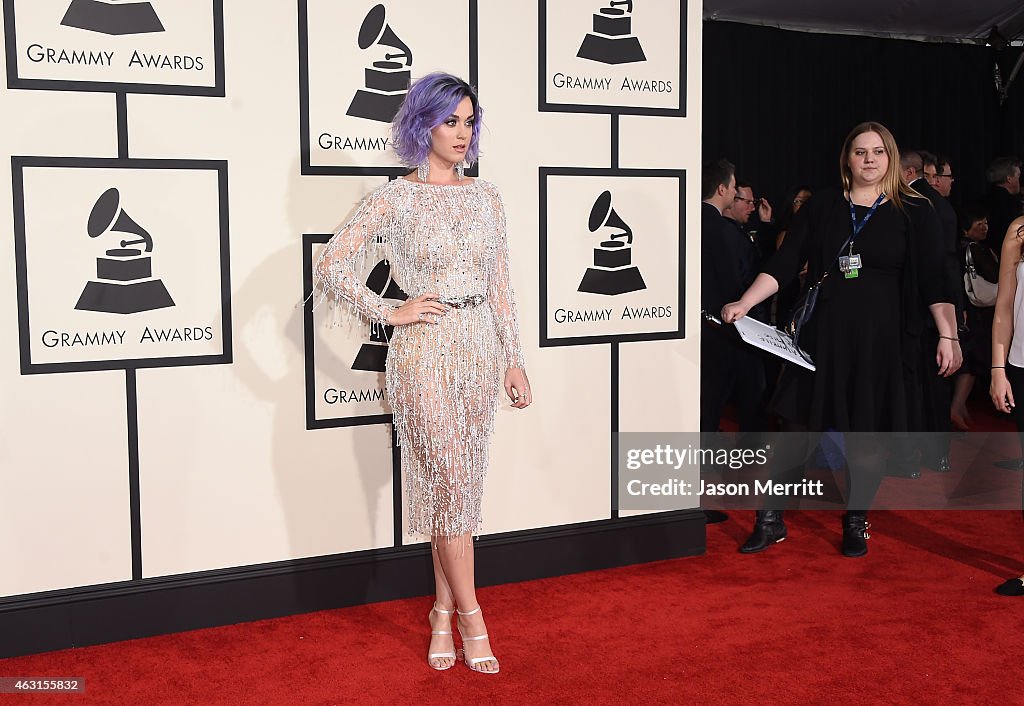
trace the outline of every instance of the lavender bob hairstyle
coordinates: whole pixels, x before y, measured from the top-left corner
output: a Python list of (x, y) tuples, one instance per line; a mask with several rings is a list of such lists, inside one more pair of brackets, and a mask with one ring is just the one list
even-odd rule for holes
[(464, 97), (469, 97), (473, 107), (474, 119), (470, 141), (465, 154), (465, 162), (470, 165), (477, 161), (479, 154), (479, 139), (483, 111), (478, 102), (476, 91), (465, 81), (451, 74), (437, 72), (428, 74), (413, 82), (392, 123), (392, 137), (395, 151), (404, 164), (414, 167), (424, 162), (432, 146), (431, 130), (445, 121), (455, 110)]

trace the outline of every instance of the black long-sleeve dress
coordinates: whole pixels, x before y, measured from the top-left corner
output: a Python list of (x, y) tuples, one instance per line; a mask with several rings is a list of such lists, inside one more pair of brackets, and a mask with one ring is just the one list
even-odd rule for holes
[[(921, 430), (922, 418), (920, 354), (928, 304), (955, 301), (943, 269), (938, 220), (930, 203), (924, 199), (905, 199), (902, 211), (890, 201), (881, 204), (854, 242), (854, 252), (862, 256), (863, 265), (856, 279), (846, 279), (833, 262), (852, 229), (848, 202), (840, 189), (817, 192), (797, 214), (779, 251), (763, 269), (783, 286), (796, 277), (804, 262), (808, 262), (808, 283), (818, 282), (827, 267), (831, 272), (822, 287), (814, 314), (801, 336), (801, 343), (816, 363), (815, 373), (789, 364), (782, 374), (772, 407), (783, 419), (810, 429), (867, 432)], [(856, 206), (858, 220), (863, 219), (869, 208)]]

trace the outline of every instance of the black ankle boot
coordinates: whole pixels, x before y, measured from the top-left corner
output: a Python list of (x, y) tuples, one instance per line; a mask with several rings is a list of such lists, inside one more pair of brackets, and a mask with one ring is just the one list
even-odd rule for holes
[(773, 544), (783, 541), (787, 535), (787, 530), (783, 521), (783, 511), (765, 510), (757, 512), (755, 525), (752, 535), (739, 550), (742, 553), (755, 553), (763, 551)]
[(867, 541), (870, 537), (868, 530), (871, 526), (867, 521), (866, 512), (848, 512), (843, 515), (843, 529), (842, 552), (847, 557), (859, 557), (867, 554)]

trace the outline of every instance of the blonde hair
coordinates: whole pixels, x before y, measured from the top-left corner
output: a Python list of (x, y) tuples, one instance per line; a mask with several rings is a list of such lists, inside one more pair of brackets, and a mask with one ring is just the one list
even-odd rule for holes
[(903, 183), (900, 172), (900, 166), (901, 160), (898, 147), (892, 133), (882, 124), (872, 121), (868, 121), (859, 124), (852, 129), (844, 141), (841, 150), (839, 159), (841, 176), (845, 191), (849, 193), (852, 186), (852, 172), (849, 166), (849, 154), (853, 141), (859, 136), (865, 133), (872, 132), (878, 134), (888, 155), (889, 160), (888, 167), (882, 181), (882, 190), (893, 202), (898, 208), (903, 209), (903, 197), (911, 197), (924, 198), (921, 194)]

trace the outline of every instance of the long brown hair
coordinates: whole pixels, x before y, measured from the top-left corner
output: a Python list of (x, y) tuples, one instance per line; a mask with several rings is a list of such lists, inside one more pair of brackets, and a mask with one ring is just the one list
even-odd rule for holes
[(898, 146), (891, 132), (882, 124), (872, 121), (867, 121), (859, 124), (850, 131), (843, 143), (839, 158), (841, 176), (845, 191), (849, 193), (852, 186), (852, 174), (848, 160), (852, 143), (859, 135), (869, 132), (874, 132), (880, 136), (889, 159), (888, 168), (882, 180), (882, 190), (893, 202), (898, 208), (903, 209), (903, 197), (912, 197), (923, 198), (919, 193), (903, 183), (900, 173), (900, 156)]

